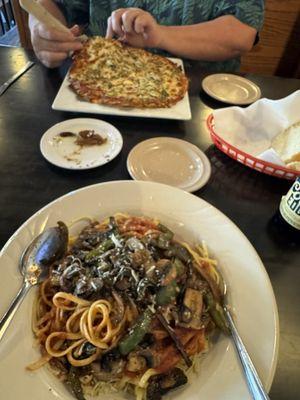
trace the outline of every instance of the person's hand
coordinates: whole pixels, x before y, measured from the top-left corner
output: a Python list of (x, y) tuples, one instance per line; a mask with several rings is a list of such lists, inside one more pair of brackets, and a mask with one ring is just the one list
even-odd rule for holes
[(58, 66), (74, 51), (80, 50), (83, 47), (77, 36), (80, 36), (80, 28), (76, 25), (71, 28), (69, 33), (67, 32), (61, 32), (54, 29), (50, 29), (40, 22), (33, 25), (31, 32), (31, 39), (34, 51), (37, 56), (42, 63), (49, 68), (53, 68)]
[(134, 47), (159, 47), (162, 40), (162, 30), (160, 25), (156, 21), (151, 14), (138, 8), (122, 8), (113, 12), (108, 19), (108, 23), (106, 37), (109, 38), (116, 37), (120, 40)]

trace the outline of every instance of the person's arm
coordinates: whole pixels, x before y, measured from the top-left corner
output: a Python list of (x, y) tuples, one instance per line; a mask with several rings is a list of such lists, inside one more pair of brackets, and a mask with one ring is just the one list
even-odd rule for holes
[(114, 12), (108, 21), (107, 37), (117, 36), (129, 44), (138, 47), (153, 47), (164, 50), (181, 57), (198, 60), (213, 61), (219, 61), (237, 57), (249, 51), (253, 46), (257, 31), (252, 27), (241, 22), (232, 15), (227, 15), (221, 16), (211, 21), (191, 25), (179, 26), (167, 26), (159, 25), (153, 17), (149, 13), (140, 9), (132, 8), (127, 9), (120, 9)]
[[(35, 19), (32, 15), (29, 15), (29, 28), (31, 32), (31, 39), (34, 51), (37, 56), (44, 65), (51, 68), (59, 66), (68, 56), (72, 52), (81, 49), (82, 45), (76, 37), (80, 34), (80, 29), (76, 24), (71, 28), (69, 33), (65, 32), (61, 32), (54, 29), (49, 28)], [(67, 25), (65, 17), (59, 7), (51, 0), (39, 0), (40, 3), (53, 15), (65, 25)]]
[(233, 16), (227, 15), (218, 18), (214, 20), (193, 25), (185, 26), (160, 26), (161, 32), (161, 40), (159, 44), (159, 48), (181, 57), (198, 60), (213, 61), (220, 61), (238, 57), (250, 51), (254, 43), (257, 31), (253, 28), (241, 22)]

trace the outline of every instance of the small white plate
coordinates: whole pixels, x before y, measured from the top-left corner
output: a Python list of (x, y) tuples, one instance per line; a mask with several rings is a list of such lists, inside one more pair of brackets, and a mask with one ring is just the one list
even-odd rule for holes
[[(81, 100), (69, 86), (68, 74), (67, 74), (60, 88), (52, 105), (52, 109), (66, 111), (113, 115), (137, 117), (168, 119), (181, 120), (191, 120), (191, 112), (188, 93), (186, 91), (184, 98), (170, 108), (159, 108), (155, 109), (147, 108), (143, 109), (133, 108), (122, 108), (114, 106), (108, 106), (99, 104), (95, 104), (87, 101)], [(173, 58), (169, 59), (179, 66), (184, 70), (183, 62), (181, 59)]]
[(216, 74), (207, 76), (202, 82), (203, 89), (207, 94), (216, 99), (230, 104), (243, 105), (250, 104), (258, 100), (261, 96), (261, 92), (259, 87), (248, 79), (236, 75), (230, 74)]
[[(45, 132), (40, 141), (40, 149), (44, 157), (51, 163), (59, 167), (76, 170), (91, 169), (106, 164), (118, 155), (122, 148), (123, 144), (123, 140), (119, 131), (112, 125), (101, 120), (84, 118), (66, 120), (53, 126)], [(63, 132), (72, 132), (76, 134), (83, 130), (92, 130), (103, 138), (107, 138), (107, 141), (101, 145), (97, 145), (81, 147), (75, 143), (75, 137), (66, 137), (62, 138), (57, 135)]]
[(152, 139), (146, 140), (135, 146), (130, 152), (127, 159), (127, 169), (132, 178), (136, 180), (151, 181), (166, 184), (177, 187), (189, 192), (193, 192), (199, 189), (207, 183), (211, 173), (211, 168), (209, 160), (203, 152), (197, 147), (190, 143), (180, 139), (165, 137), (158, 137)]

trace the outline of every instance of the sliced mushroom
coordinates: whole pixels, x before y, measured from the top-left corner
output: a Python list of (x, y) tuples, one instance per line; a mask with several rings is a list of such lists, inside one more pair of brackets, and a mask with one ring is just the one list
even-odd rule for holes
[(100, 374), (100, 370), (114, 374), (118, 374), (122, 371), (125, 364), (125, 362), (122, 358), (117, 348), (113, 348), (115, 349), (110, 350), (102, 355), (100, 360), (100, 364), (96, 363), (92, 363), (95, 370)]
[(203, 278), (205, 280), (206, 280), (210, 288), (215, 299), (216, 300), (220, 303), (222, 303), (223, 294), (222, 294), (221, 290), (218, 285), (209, 273), (208, 268), (208, 264), (204, 261), (200, 263), (193, 262), (193, 267), (194, 267), (196, 271), (198, 271)]
[(135, 237), (130, 237), (126, 242), (126, 247), (127, 245), (129, 249), (133, 251), (139, 250), (143, 250), (145, 247), (143, 243), (137, 238)]
[(128, 356), (128, 361), (126, 365), (126, 369), (130, 372), (140, 372), (144, 371), (147, 367), (147, 365), (146, 358), (136, 353), (130, 353)]
[(119, 353), (117, 347), (108, 351), (101, 356), (100, 362), (93, 362), (92, 365), (93, 371), (96, 378), (102, 381), (109, 381), (121, 377), (125, 366), (125, 362)]
[(158, 366), (159, 362), (158, 358), (155, 354), (155, 353), (150, 350), (149, 348), (145, 348), (145, 349), (140, 350), (136, 353), (140, 356), (144, 358), (146, 362), (146, 366), (149, 368), (154, 368)]
[(203, 304), (203, 298), (201, 292), (191, 288), (187, 288), (185, 292), (181, 311), (180, 316), (180, 321), (179, 325), (184, 327), (196, 329), (201, 329), (203, 326), (201, 319)]
[(160, 400), (164, 394), (165, 394), (169, 391), (187, 383), (187, 377), (181, 369), (177, 368), (174, 368), (166, 374), (160, 374), (153, 376), (149, 379), (149, 384), (147, 388), (147, 392), (146, 399), (149, 400)]
[(138, 249), (133, 253), (131, 255), (131, 264), (133, 268), (137, 269), (141, 266), (148, 262), (150, 259), (151, 261), (151, 256), (148, 250), (144, 249)]

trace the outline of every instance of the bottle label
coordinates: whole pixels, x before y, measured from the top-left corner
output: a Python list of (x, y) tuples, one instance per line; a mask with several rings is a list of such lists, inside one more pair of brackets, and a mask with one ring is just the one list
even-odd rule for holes
[(300, 178), (297, 179), (292, 186), (285, 197), (283, 195), (280, 205), (280, 211), (282, 216), (290, 225), (299, 230), (300, 230)]

